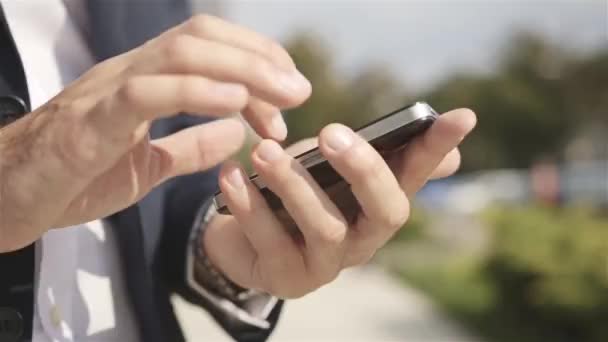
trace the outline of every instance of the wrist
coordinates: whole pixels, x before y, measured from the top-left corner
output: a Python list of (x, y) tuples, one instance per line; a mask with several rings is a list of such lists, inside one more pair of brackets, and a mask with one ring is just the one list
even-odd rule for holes
[(225, 273), (221, 266), (222, 255), (221, 250), (226, 248), (225, 241), (221, 241), (221, 231), (226, 232), (226, 225), (230, 223), (229, 216), (217, 215), (214, 207), (210, 207), (205, 217), (199, 225), (193, 248), (194, 258), (194, 268), (193, 273), (195, 281), (214, 294), (230, 300), (234, 302), (238, 302), (248, 298), (251, 292), (238, 284), (229, 277)]
[(258, 291), (244, 289), (225, 276), (219, 265), (233, 265), (229, 262), (235, 262), (234, 255), (225, 252), (231, 248), (226, 245), (230, 241), (225, 234), (239, 228), (234, 217), (215, 214), (215, 206), (209, 208), (209, 203), (202, 207), (195, 221), (191, 237), (191, 241), (187, 258), (187, 282), (192, 290), (214, 310), (218, 310), (235, 322), (251, 327), (266, 329), (271, 328), (271, 324), (268, 318), (274, 308), (281, 306), (278, 298)]
[[(226, 223), (223, 215), (214, 214), (210, 217), (205, 230), (204, 234), (200, 233), (198, 237), (198, 243), (205, 252), (207, 256), (210, 260), (215, 266), (219, 270), (223, 272), (220, 266), (219, 257), (216, 252), (213, 248), (216, 237), (215, 231), (219, 229)], [(219, 242), (215, 242), (216, 247)]]

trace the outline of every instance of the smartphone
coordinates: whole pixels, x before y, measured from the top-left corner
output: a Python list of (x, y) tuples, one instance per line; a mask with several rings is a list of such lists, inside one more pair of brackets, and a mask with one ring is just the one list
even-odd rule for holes
[[(417, 102), (383, 116), (355, 130), (359, 135), (367, 141), (384, 157), (389, 153), (402, 148), (415, 137), (429, 128), (439, 115), (425, 102)], [(313, 148), (298, 155), (294, 158), (305, 167), (321, 188), (325, 189), (345, 180), (335, 171), (324, 157), (318, 148)], [(277, 210), (283, 207), (281, 200), (269, 189), (261, 178), (255, 174), (250, 177), (251, 182), (258, 188), (272, 210)], [(219, 213), (226, 214), (231, 214), (225, 202), (224, 193), (217, 192), (213, 200)]]

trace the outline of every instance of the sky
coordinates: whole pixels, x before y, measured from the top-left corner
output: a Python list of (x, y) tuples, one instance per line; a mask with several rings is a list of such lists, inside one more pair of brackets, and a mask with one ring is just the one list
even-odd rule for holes
[(334, 55), (337, 65), (346, 77), (362, 65), (373, 63), (385, 64), (411, 91), (423, 90), (439, 82), (451, 72), (457, 69), (483, 72), (491, 70), (496, 63), (499, 52), (511, 35), (522, 30), (538, 32), (552, 41), (582, 52), (608, 47), (608, 0), (540, 0), (520, 1), (494, 0), (327, 0), (223, 0), (222, 5), (222, 15), (232, 21), (248, 27), (282, 41), (299, 31), (311, 31), (323, 39)]

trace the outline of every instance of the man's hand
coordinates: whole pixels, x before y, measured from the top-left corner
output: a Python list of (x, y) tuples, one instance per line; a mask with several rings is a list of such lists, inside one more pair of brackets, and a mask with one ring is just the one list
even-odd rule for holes
[(344, 191), (329, 194), (318, 186), (307, 171), (274, 141), (264, 140), (254, 150), (252, 160), (255, 169), (272, 191), (279, 196), (300, 233), (300, 238), (294, 238), (288, 221), (270, 210), (258, 190), (243, 174), (237, 164), (226, 164), (221, 173), (220, 186), (226, 197), (228, 206), (234, 216), (218, 215), (211, 221), (204, 236), (206, 250), (213, 263), (240, 286), (262, 290), (283, 298), (300, 297), (332, 281), (344, 268), (365, 263), (407, 222), (409, 214), (409, 200), (431, 178), (445, 177), (456, 171), (461, 161), (457, 146), (475, 125), (476, 117), (471, 111), (462, 109), (449, 112), (441, 116), (423, 136), (417, 138), (403, 151), (386, 162), (369, 144), (347, 127), (335, 124), (330, 125), (321, 132), (319, 139), (320, 151), (351, 186), (352, 195), (344, 197)]
[(278, 108), (296, 107), (310, 96), (311, 85), (297, 70), (291, 58), (280, 45), (258, 34), (212, 17), (198, 16), (131, 51), (97, 65), (46, 104), (14, 123), (0, 130), (0, 252), (17, 249), (34, 241), (50, 228), (74, 225), (109, 215), (134, 203), (161, 182), (171, 177), (207, 169), (217, 164), (239, 149), (244, 139), (244, 129), (237, 120), (228, 119), (188, 129), (168, 137), (154, 141), (149, 141), (148, 132), (151, 121), (181, 112), (202, 113), (219, 117), (240, 111), (262, 137), (282, 140), (288, 134)]

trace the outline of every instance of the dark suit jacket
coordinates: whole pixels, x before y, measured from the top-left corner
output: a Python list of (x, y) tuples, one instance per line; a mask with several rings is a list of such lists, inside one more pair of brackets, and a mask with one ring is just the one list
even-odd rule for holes
[[(147, 342), (180, 341), (184, 339), (169, 299), (170, 294), (176, 293), (209, 311), (231, 336), (240, 341), (254, 341), (265, 340), (272, 330), (263, 330), (244, 325), (211, 305), (187, 285), (185, 274), (186, 249), (196, 214), (217, 189), (217, 168), (209, 171), (175, 179), (161, 185), (137, 204), (108, 218), (116, 232), (128, 291), (137, 320), (142, 340)], [(184, 20), (190, 15), (187, 0), (156, 0), (152, 1), (130, 0), (113, 1), (107, 0), (88, 0), (86, 4), (89, 20), (89, 34), (88, 41), (95, 56), (100, 61), (129, 50)], [(15, 308), (22, 315), (26, 338), (30, 334), (33, 300), (33, 288), (18, 295), (10, 291), (11, 286), (32, 283), (34, 268), (34, 257), (33, 246), (24, 250), (0, 255), (0, 267), (2, 274), (0, 281), (0, 322), (2, 318), (2, 308)], [(5, 38), (0, 33), (0, 96), (14, 95), (29, 103), (26, 82), (20, 60), (5, 23), (0, 22), (0, 31), (4, 30)], [(164, 136), (193, 125), (202, 123), (206, 120), (182, 114), (176, 117), (155, 122), (150, 131), (153, 138)], [(274, 328), (281, 308), (279, 304), (272, 313), (270, 319)], [(2, 103), (0, 103), (0, 117), (2, 114)]]

